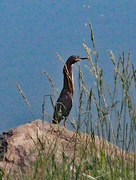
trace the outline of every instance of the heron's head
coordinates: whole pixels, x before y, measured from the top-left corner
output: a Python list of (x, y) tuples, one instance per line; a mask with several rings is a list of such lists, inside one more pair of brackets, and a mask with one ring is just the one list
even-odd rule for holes
[(86, 59), (87, 59), (89, 58), (85, 57), (76, 56), (73, 55), (69, 57), (66, 63), (70, 65), (71, 65), (79, 61)]

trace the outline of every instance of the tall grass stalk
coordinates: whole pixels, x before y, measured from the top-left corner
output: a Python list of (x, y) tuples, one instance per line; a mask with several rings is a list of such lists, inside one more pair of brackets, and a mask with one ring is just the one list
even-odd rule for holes
[(19, 86), (17, 82), (15, 82), (15, 84), (20, 92), (23, 98), (29, 109), (29, 110), (35, 120), (35, 118), (34, 113), (30, 104), (26, 98), (26, 97), (20, 86)]

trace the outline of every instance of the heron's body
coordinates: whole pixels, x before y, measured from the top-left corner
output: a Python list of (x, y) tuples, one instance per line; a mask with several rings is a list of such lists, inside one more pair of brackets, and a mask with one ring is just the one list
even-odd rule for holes
[[(61, 92), (61, 93), (58, 99), (55, 107), (53, 119), (54, 119), (53, 122), (55, 123), (60, 123), (60, 121), (68, 117), (69, 114), (71, 110), (73, 102), (73, 96), (65, 89), (64, 88)], [(55, 121), (56, 119), (56, 122)]]
[(72, 67), (74, 63), (83, 59), (88, 59), (86, 58), (81, 58), (78, 56), (70, 56), (67, 61), (65, 65), (64, 66), (63, 70), (64, 78), (64, 83), (63, 88), (57, 101), (55, 107), (54, 111), (53, 120), (52, 122), (56, 124), (60, 123), (61, 120), (65, 119), (64, 124), (65, 128), (66, 126), (66, 120), (71, 110), (73, 102), (74, 87), (74, 83), (73, 76)]

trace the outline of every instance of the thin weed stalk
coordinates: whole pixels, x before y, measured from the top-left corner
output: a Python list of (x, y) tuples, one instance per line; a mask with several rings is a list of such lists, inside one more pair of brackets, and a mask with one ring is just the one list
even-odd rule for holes
[(26, 97), (20, 86), (19, 86), (17, 82), (15, 82), (15, 84), (20, 92), (22, 96), (25, 101), (26, 105), (27, 103), (28, 108), (34, 119), (35, 119), (35, 118), (32, 108), (30, 104), (26, 98)]

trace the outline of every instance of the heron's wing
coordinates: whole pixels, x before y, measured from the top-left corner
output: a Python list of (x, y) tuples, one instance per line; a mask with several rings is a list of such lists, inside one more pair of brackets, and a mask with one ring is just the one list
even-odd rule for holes
[(62, 119), (69, 117), (68, 116), (72, 107), (72, 96), (68, 91), (64, 90), (63, 89), (56, 103), (54, 111), (54, 115), (53, 117), (57, 122), (58, 120), (58, 124)]

